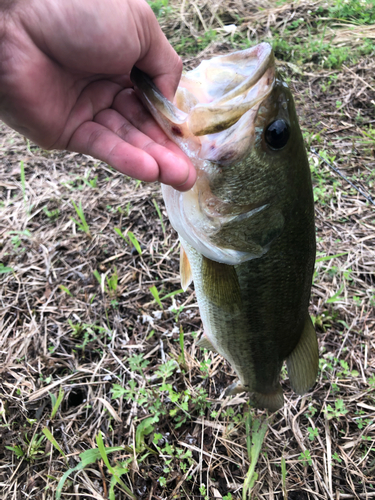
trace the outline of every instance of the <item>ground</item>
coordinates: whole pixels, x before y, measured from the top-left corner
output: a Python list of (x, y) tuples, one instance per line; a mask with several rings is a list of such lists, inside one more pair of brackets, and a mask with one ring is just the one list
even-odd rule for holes
[[(3, 499), (105, 498), (172, 499), (223, 498), (285, 499), (289, 500), (375, 498), (375, 249), (375, 83), (375, 5), (373, 1), (255, 2), (232, 0), (199, 3), (159, 0), (151, 4), (166, 34), (184, 59), (186, 69), (193, 67), (202, 59), (267, 40), (273, 44), (279, 68), (293, 91), (311, 166), (316, 206), (317, 256), (310, 311), (319, 339), (321, 360), (318, 380), (311, 393), (299, 398), (291, 390), (284, 370), (282, 383), (286, 399), (284, 408), (272, 415), (250, 408), (245, 395), (225, 399), (222, 391), (235, 379), (232, 369), (220, 356), (197, 348), (195, 339), (201, 334), (201, 322), (193, 288), (182, 294), (179, 281), (179, 249), (176, 235), (169, 224), (158, 185), (148, 185), (125, 177), (95, 159), (74, 153), (44, 151), (3, 125), (0, 131), (0, 256), (0, 362), (0, 483)], [(256, 473), (251, 479), (248, 473), (251, 459)], [(262, 444), (259, 456), (255, 453), (257, 444)]]

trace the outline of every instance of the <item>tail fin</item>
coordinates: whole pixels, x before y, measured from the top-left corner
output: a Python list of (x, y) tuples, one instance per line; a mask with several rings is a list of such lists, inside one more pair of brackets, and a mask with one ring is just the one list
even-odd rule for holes
[[(250, 402), (255, 408), (261, 409), (265, 408), (273, 412), (283, 407), (284, 401), (283, 392), (281, 387), (279, 383), (274, 391), (269, 393), (262, 393), (256, 392), (252, 393), (250, 398)], [(230, 396), (238, 394), (244, 392), (249, 392), (249, 389), (242, 385), (240, 381), (236, 381), (227, 388), (225, 392), (225, 396)]]
[(283, 407), (284, 403), (283, 391), (279, 383), (275, 391), (270, 393), (258, 393), (260, 392), (253, 393), (250, 399), (250, 403), (260, 410), (264, 408), (269, 410), (272, 412), (276, 411)]
[(287, 365), (288, 373), (292, 388), (297, 393), (301, 395), (310, 390), (316, 381), (319, 364), (319, 356), (317, 339), (314, 327), (309, 316), (307, 316), (303, 332), (299, 342), (287, 359)]

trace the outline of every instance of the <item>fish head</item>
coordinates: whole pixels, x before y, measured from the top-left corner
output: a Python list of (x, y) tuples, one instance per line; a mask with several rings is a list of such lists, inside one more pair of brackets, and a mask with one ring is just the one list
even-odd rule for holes
[(301, 136), (291, 94), (286, 84), (277, 76), (273, 53), (269, 44), (262, 43), (252, 48), (204, 61), (196, 68), (183, 75), (173, 103), (167, 100), (144, 73), (134, 67), (131, 77), (145, 104), (166, 134), (189, 156), (197, 171), (197, 180), (192, 190), (182, 193), (169, 186), (163, 185), (162, 189), (170, 221), (181, 237), (200, 253), (214, 261), (234, 265), (260, 256), (267, 252), (271, 243), (282, 231), (285, 217), (281, 206), (290, 181), (290, 158), (293, 142), (301, 144)]

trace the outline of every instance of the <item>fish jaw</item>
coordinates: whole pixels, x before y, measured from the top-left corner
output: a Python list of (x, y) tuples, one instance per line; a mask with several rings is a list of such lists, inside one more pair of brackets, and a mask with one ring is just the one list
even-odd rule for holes
[(221, 245), (214, 239), (223, 225), (238, 217), (249, 217), (267, 207), (267, 199), (262, 203), (234, 203), (224, 197), (216, 196), (211, 187), (212, 179), (228, 174), (224, 172), (243, 159), (254, 147), (257, 138), (255, 123), (259, 107), (272, 91), (275, 83), (275, 72), (273, 52), (269, 44), (263, 43), (253, 48), (204, 61), (195, 69), (185, 74), (182, 78), (173, 103), (169, 102), (154, 85), (151, 80), (135, 67), (131, 75), (144, 103), (163, 130), (190, 158), (197, 171), (197, 181), (193, 188), (183, 194), (168, 186), (163, 186), (162, 190), (171, 224), (180, 235), (194, 248), (208, 258), (226, 264), (233, 265), (262, 256), (268, 250), (267, 246), (242, 249), (231, 248)]

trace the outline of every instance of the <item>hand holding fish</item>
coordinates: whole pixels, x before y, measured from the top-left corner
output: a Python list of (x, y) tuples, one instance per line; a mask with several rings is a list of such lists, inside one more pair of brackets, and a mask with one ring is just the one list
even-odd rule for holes
[(144, 0), (109, 0), (105, 2), (98, 0), (4, 0), (0, 6), (0, 117), (7, 124), (46, 149), (66, 149), (91, 155), (106, 162), (127, 175), (146, 181), (160, 181), (182, 191), (191, 189), (197, 175), (191, 162), (157, 125), (136, 97), (128, 75), (134, 65), (147, 72), (166, 96), (172, 99), (181, 75), (182, 65), (181, 60), (165, 38), (150, 7)]

